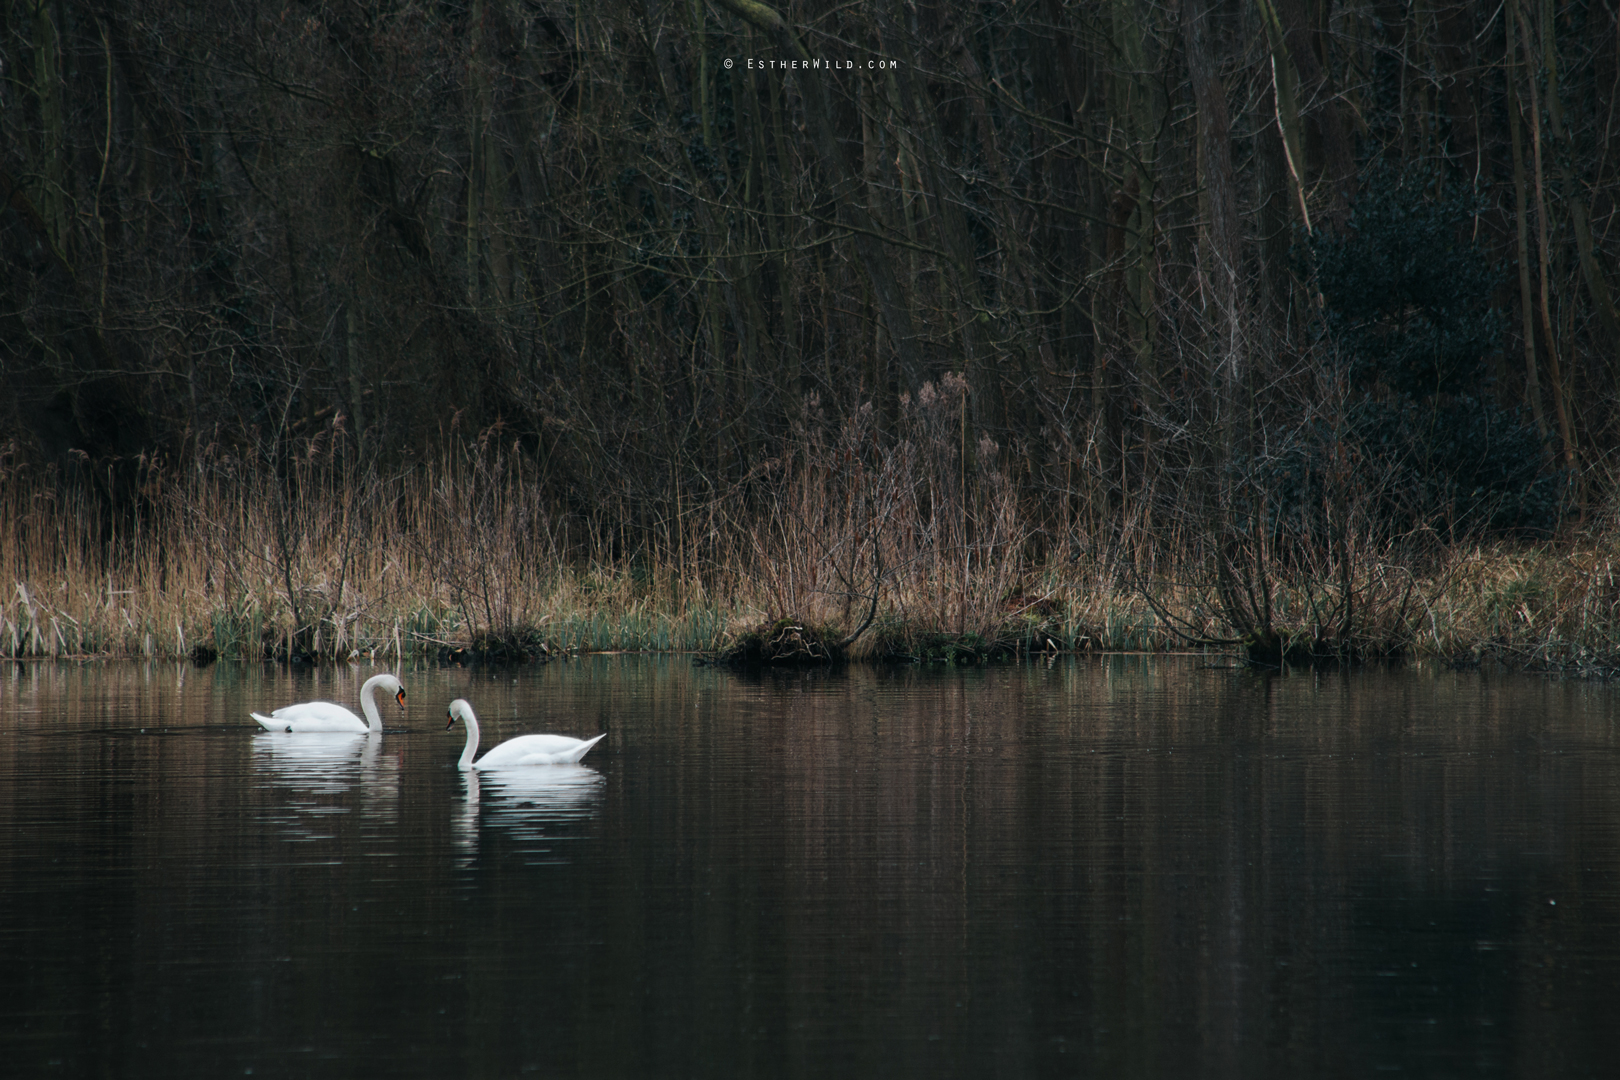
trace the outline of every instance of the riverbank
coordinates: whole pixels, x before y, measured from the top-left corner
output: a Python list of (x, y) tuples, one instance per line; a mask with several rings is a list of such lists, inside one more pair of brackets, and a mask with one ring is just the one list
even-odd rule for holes
[[(632, 531), (556, 511), (519, 457), (489, 451), (383, 477), (308, 454), (274, 473), (223, 457), (174, 472), (147, 466), (138, 495), (117, 509), (93, 488), (13, 469), (0, 491), (0, 651), (4, 657), (133, 656), (245, 659), (526, 659), (577, 651), (673, 651), (723, 655), (762, 635), (820, 642), (848, 659), (973, 662), (1011, 654), (1211, 648), (1278, 663), (1363, 656), (1427, 656), (1465, 663), (1491, 657), (1522, 666), (1605, 674), (1620, 668), (1620, 590), (1614, 571), (1620, 538), (1588, 533), (1537, 544), (1429, 544), (1413, 555), (1394, 545), (1353, 550), (1331, 565), (1271, 557), (1249, 580), (1223, 579), (1192, 543), (1171, 543), (1142, 524), (1036, 521), (993, 474), (949, 491), (928, 474), (904, 475), (889, 461), (874, 471), (782, 467), (768, 498), (695, 500), (682, 514)], [(821, 659), (814, 647), (779, 659)], [(1250, 622), (1238, 629), (1229, 614), (1242, 608)]]
[[(4, 574), (11, 589), (0, 605), (0, 654), (7, 658), (84, 656), (331, 660), (363, 656), (396, 661), (415, 658), (518, 660), (596, 651), (727, 653), (744, 637), (784, 624), (812, 624), (827, 640), (852, 627), (813, 604), (825, 621), (777, 614), (765, 582), (733, 574), (736, 592), (723, 597), (667, 568), (601, 564), (546, 567), (546, 581), (510, 596), (526, 617), (493, 631), (475, 624), (441, 582), (414, 580), (387, 557), (377, 574), (301, 581), (299, 615), (270, 576), (232, 593), (214, 588), (184, 550), (169, 550), (165, 558), (78, 574)], [(1413, 598), (1398, 625), (1386, 626), (1377, 655), (1428, 656), (1466, 664), (1490, 658), (1533, 669), (1560, 669), (1605, 676), (1619, 671), (1612, 558), (1590, 550), (1475, 548), (1453, 554), (1439, 575), (1413, 579)], [(932, 604), (880, 599), (872, 626), (841, 650), (851, 660), (977, 662), (1017, 654), (1099, 651), (1168, 651), (1197, 645), (1241, 654), (1243, 641), (1221, 638), (1203, 603), (1187, 589), (1165, 589), (1152, 596), (1108, 582), (1105, 568), (1070, 566), (1040, 573), (1041, 595), (1018, 593), (1001, 597), (1002, 617), (980, 611), (971, 623), (937, 618), (953, 598), (921, 596)], [(1210, 629), (1204, 640), (1191, 642), (1165, 617)]]

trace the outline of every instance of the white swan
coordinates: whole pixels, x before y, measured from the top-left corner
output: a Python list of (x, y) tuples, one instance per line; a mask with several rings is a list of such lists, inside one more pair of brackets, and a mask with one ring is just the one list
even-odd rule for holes
[(359, 734), (382, 734), (383, 727), (374, 696), (379, 687), (391, 693), (399, 705), (401, 712), (405, 711), (405, 691), (396, 676), (385, 673), (373, 676), (364, 683), (361, 690), (361, 706), (365, 716), (364, 721), (347, 708), (330, 702), (318, 701), (290, 705), (276, 709), (268, 716), (252, 713), (253, 718), (268, 731), (299, 733), (324, 732), (345, 732)]
[(547, 765), (567, 765), (577, 763), (604, 735), (585, 740), (550, 734), (536, 734), (515, 737), (496, 746), (475, 764), (473, 760), (478, 748), (480, 731), (477, 719), (470, 704), (464, 699), (456, 699), (449, 705), (446, 731), (453, 727), (457, 719), (461, 719), (467, 727), (466, 746), (457, 766), (463, 770), (478, 770)]

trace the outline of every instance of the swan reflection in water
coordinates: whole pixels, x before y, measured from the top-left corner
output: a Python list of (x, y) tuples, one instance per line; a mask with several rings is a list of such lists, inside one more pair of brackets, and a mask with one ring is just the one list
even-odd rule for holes
[(312, 794), (335, 794), (346, 790), (355, 782), (364, 752), (371, 749), (374, 760), (377, 746), (366, 734), (262, 732), (253, 736), (253, 764), (273, 781)]
[(556, 850), (556, 844), (579, 835), (573, 827), (595, 818), (606, 783), (604, 776), (593, 769), (582, 765), (553, 765), (479, 773), (470, 769), (463, 773), (467, 794), (453, 821), (455, 842), (467, 861), (478, 853), (479, 826), (502, 829), (530, 854), (548, 856), (541, 861), (564, 861)]
[(263, 786), (285, 794), (279, 803), (267, 803), (265, 810), (269, 818), (290, 826), (297, 839), (318, 839), (331, 834), (325, 829), (310, 831), (316, 819), (347, 813), (352, 807), (333, 797), (347, 794), (358, 785), (363, 801), (363, 813), (367, 816), (398, 807), (398, 759), (381, 752), (382, 739), (364, 734), (261, 732), (252, 737), (252, 764), (265, 779)]

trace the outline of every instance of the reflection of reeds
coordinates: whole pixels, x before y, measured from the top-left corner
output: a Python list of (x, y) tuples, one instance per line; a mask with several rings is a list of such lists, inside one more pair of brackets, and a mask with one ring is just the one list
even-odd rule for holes
[[(337, 437), (313, 441), (271, 464), (214, 452), (184, 470), (141, 461), (134, 491), (109, 500), (100, 487), (0, 463), (0, 655), (376, 656), (393, 661), (435, 651), (505, 643), (519, 650), (716, 650), (743, 631), (790, 617), (844, 635), (877, 609), (871, 630), (853, 642), (852, 654), (964, 659), (1004, 650), (1156, 650), (1176, 647), (1187, 629), (1215, 638), (1229, 632), (1191, 540), (1152, 534), (1125, 514), (1104, 540), (1073, 522), (1100, 520), (1095, 507), (1055, 525), (1023, 502), (991, 441), (966, 439), (961, 382), (949, 380), (902, 404), (897, 439), (882, 439), (869, 412), (831, 426), (810, 415), (794, 444), (732, 491), (680, 501), (674, 512), (631, 533), (549, 496), (532, 462), (492, 431), (434, 460), (387, 476), (355, 465)], [(1307, 636), (1346, 584), (1356, 592), (1356, 635), (1372, 646), (1455, 657), (1495, 654), (1540, 664), (1614, 668), (1620, 632), (1620, 594), (1610, 554), (1539, 547), (1456, 548), (1430, 573), (1414, 578), (1387, 549), (1354, 559), (1351, 574), (1318, 572), (1302, 561), (1275, 565), (1268, 603), (1284, 632)]]

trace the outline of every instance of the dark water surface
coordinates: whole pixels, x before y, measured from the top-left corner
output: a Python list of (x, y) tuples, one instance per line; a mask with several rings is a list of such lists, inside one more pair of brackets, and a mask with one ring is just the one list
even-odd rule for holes
[[(352, 703), (370, 668), (313, 671), (251, 666), (13, 665), (0, 670), (0, 1074), (131, 1077), (1248, 1076), (1612, 1076), (1620, 1072), (1620, 745), (1613, 688), (1433, 669), (1274, 677), (1183, 658), (1113, 657), (959, 672), (907, 670), (743, 678), (679, 660), (605, 657), (505, 673), (405, 672), (411, 707), (379, 740), (260, 734), (247, 712), (316, 696)], [(527, 731), (607, 736), (581, 767), (470, 782), (455, 769), (462, 733), (444, 731), (445, 705), (459, 695), (478, 707), (489, 743)]]

